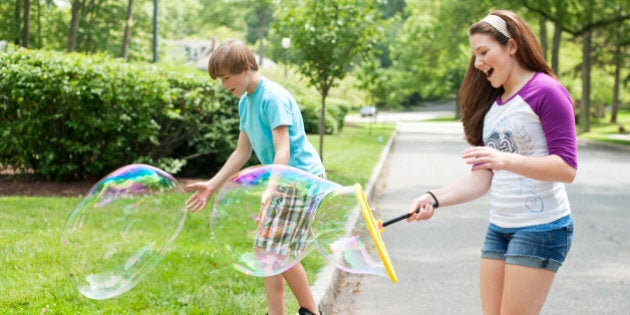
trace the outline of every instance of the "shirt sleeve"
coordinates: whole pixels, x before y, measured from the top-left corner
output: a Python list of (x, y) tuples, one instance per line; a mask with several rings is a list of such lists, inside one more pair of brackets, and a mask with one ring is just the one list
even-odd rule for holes
[(283, 101), (279, 99), (270, 99), (267, 103), (267, 109), (266, 111), (271, 129), (284, 125), (289, 126), (293, 124), (292, 120), (292, 116), (290, 113), (290, 107), (288, 103)]
[(573, 102), (567, 90), (559, 82), (552, 78), (548, 78), (540, 87), (536, 96), (539, 100), (535, 102), (536, 106), (533, 109), (539, 116), (546, 138), (549, 154), (554, 154), (559, 156), (569, 165), (577, 169), (578, 164), (577, 159), (577, 141), (575, 119), (573, 107)]
[(270, 85), (269, 89), (266, 91), (264, 112), (267, 117), (267, 120), (271, 129), (284, 125), (289, 126), (293, 125), (293, 119), (291, 101), (290, 95), (281, 90), (273, 90), (274, 86)]

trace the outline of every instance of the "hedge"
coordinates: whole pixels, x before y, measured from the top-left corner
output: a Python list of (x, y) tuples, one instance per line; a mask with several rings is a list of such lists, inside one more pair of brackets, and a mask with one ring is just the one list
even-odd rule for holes
[(196, 164), (204, 164), (207, 169), (222, 163), (235, 144), (238, 132), (237, 100), (219, 89), (203, 72), (155, 66), (151, 64), (131, 64), (102, 55), (86, 55), (29, 50), (10, 47), (0, 55), (0, 166), (54, 180), (98, 178), (123, 165), (136, 162), (148, 162), (175, 173), (184, 168), (186, 162), (196, 156)]
[[(52, 180), (98, 179), (120, 166), (132, 163), (149, 163), (175, 174), (190, 176), (209, 176), (223, 164), (235, 146), (238, 136), (238, 100), (222, 89), (202, 71), (187, 67), (159, 64), (129, 63), (103, 55), (87, 55), (23, 49), (9, 46), (5, 52), (0, 52), (0, 167)], [(298, 97), (307, 133), (318, 133), (320, 107), (317, 96)], [(347, 108), (342, 101), (330, 100), (327, 105), (326, 133), (336, 133), (341, 129)]]

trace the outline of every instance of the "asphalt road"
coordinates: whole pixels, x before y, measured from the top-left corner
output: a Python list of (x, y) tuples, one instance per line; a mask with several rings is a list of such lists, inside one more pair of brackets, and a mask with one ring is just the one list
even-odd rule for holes
[[(488, 198), (484, 197), (466, 204), (440, 209), (431, 221), (408, 223), (402, 221), (387, 227), (382, 235), (399, 280), (395, 285), (386, 277), (341, 273), (335, 278), (333, 294), (329, 294), (319, 303), (325, 314), (364, 315), (379, 314), (481, 314), (478, 284), (478, 275), (480, 248), (487, 224)], [(575, 229), (573, 248), (557, 275), (542, 314), (630, 314), (630, 211), (630, 150), (588, 143), (579, 143), (579, 168), (575, 181), (567, 186), (573, 210)], [(400, 215), (415, 196), (427, 190), (450, 183), (468, 172), (468, 168), (459, 159), (460, 152), (467, 147), (459, 123), (421, 123), (418, 119), (401, 119), (398, 124), (398, 133), (392, 142), (375, 183), (370, 204), (377, 219), (385, 220)], [(387, 119), (381, 112), (376, 119)], [(449, 110), (447, 105), (440, 110)]]

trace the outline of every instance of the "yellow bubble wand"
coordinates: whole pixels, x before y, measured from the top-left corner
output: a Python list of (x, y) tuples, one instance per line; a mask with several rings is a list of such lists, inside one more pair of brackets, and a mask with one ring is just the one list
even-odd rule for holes
[(396, 283), (398, 280), (385, 245), (381, 236), (380, 221), (376, 221), (369, 206), (365, 195), (360, 184), (355, 184), (355, 194), (368, 229), (373, 240), (382, 262), (389, 277), (392, 282)]

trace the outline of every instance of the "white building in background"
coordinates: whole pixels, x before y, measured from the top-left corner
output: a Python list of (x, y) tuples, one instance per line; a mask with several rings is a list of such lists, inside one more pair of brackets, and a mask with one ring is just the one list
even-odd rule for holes
[[(164, 42), (168, 47), (168, 55), (175, 60), (184, 60), (184, 62), (190, 63), (196, 68), (207, 72), (207, 65), (213, 51), (217, 48), (220, 42), (214, 37), (209, 40), (165, 40)], [(264, 58), (263, 67), (278, 67), (276, 63), (267, 58)], [(260, 64), (259, 56), (256, 54), (257, 62)]]

